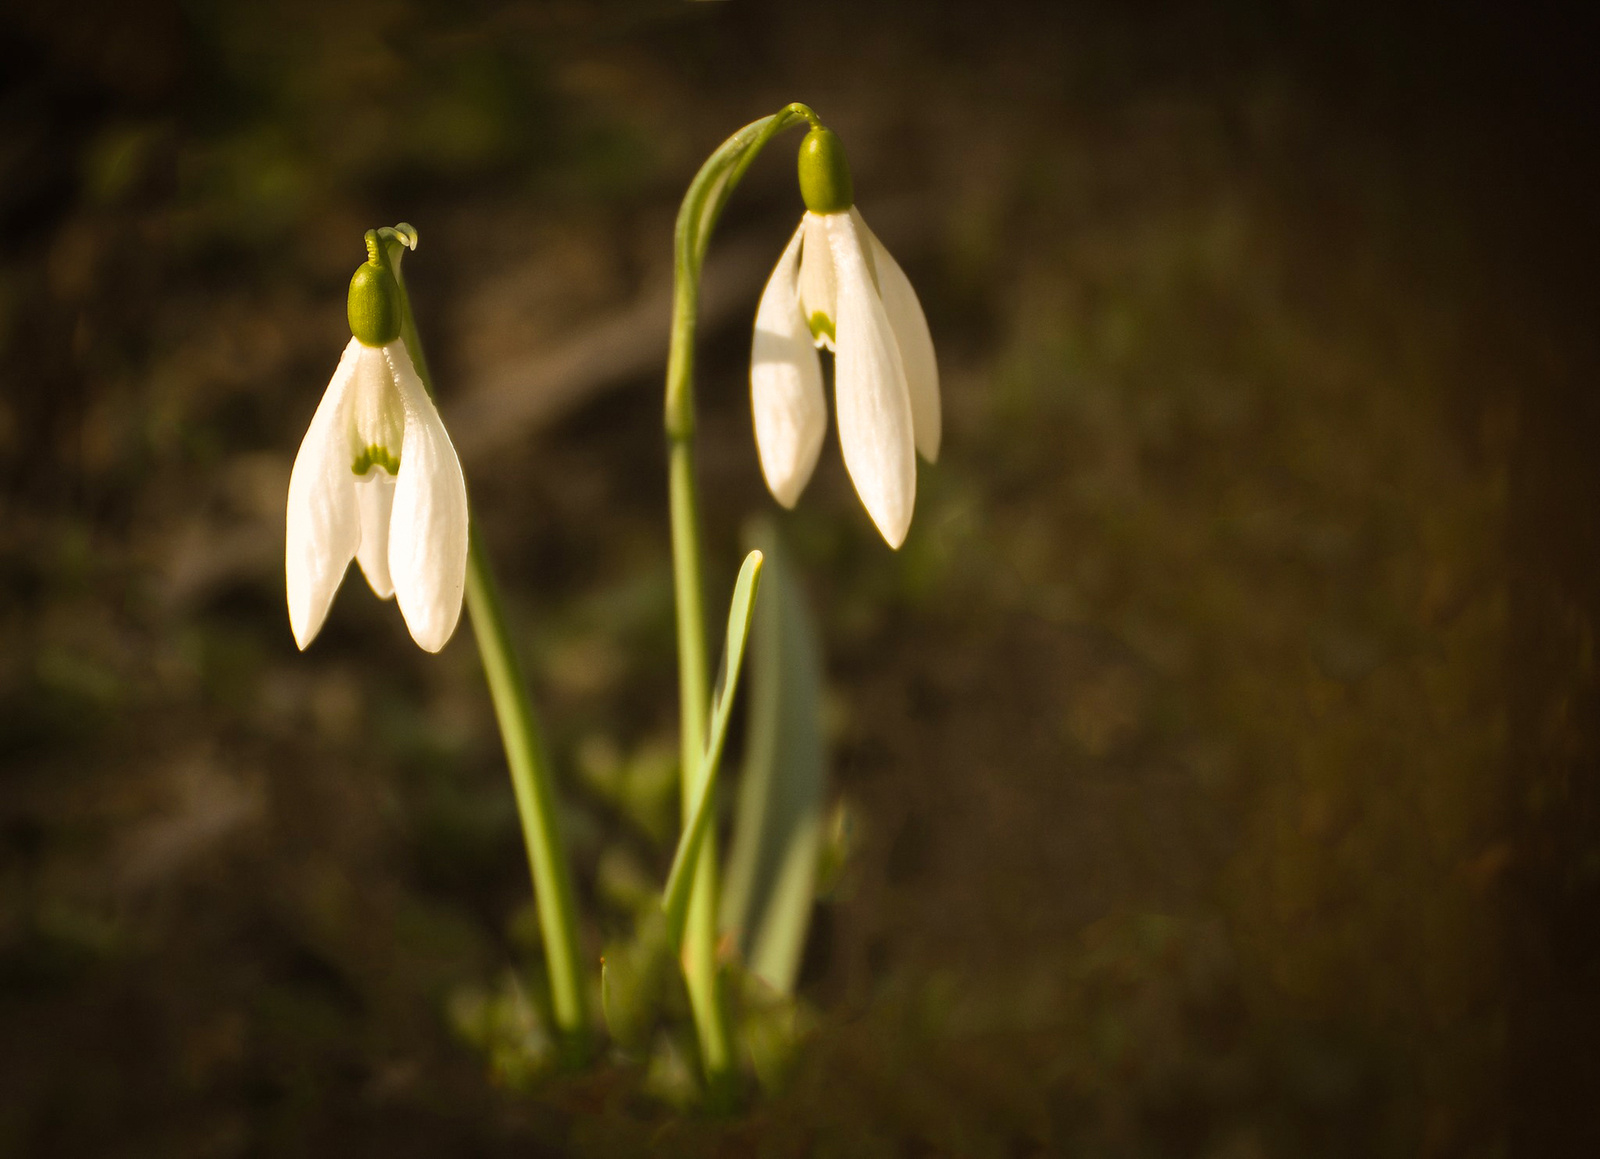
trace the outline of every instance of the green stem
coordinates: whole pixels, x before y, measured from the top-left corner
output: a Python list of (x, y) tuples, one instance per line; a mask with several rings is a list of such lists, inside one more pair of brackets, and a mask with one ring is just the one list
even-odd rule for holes
[[(588, 1056), (591, 1025), (586, 1006), (577, 933), (577, 913), (548, 756), (507, 623), (492, 570), (475, 519), (470, 519), (465, 599), (503, 742), (529, 863), (550, 980), (552, 1013), (566, 1062), (577, 1065)], [(407, 225), (368, 233), (369, 250), (379, 249), (399, 286), (402, 318), (401, 337), (430, 396), (436, 394), (400, 269), (404, 245), (415, 245), (415, 232)]]
[(576, 933), (577, 917), (548, 759), (507, 625), (492, 572), (476, 527), (471, 527), (466, 586), (466, 602), (504, 745), (534, 887), (550, 982), (553, 1017), (569, 1062), (580, 1063), (587, 1054), (589, 1027)]
[[(683, 825), (688, 826), (701, 788), (700, 777), (709, 711), (709, 688), (700, 539), (692, 438), (672, 440), (669, 452), (669, 487), (679, 649), (682, 811)], [(704, 839), (695, 862), (682, 951), (682, 963), (700, 1046), (703, 1068), (715, 1099), (733, 1084), (735, 1060), (716, 956), (716, 896), (717, 852), (714, 839)]]
[(701, 167), (682, 201), (675, 225), (674, 302), (665, 397), (665, 427), (669, 439), (692, 439), (694, 429), (693, 362), (701, 267), (711, 234), (727, 200), (751, 163), (772, 137), (784, 129), (803, 122), (817, 128), (822, 124), (810, 107), (795, 102), (778, 113), (749, 124), (726, 140)]
[[(684, 821), (687, 825), (697, 795), (709, 713), (709, 681), (702, 570), (703, 551), (695, 481), (693, 364), (701, 266), (714, 226), (731, 192), (765, 144), (780, 131), (797, 123), (820, 124), (814, 112), (804, 105), (793, 104), (738, 131), (713, 153), (692, 181), (680, 207), (675, 230), (674, 302), (665, 394), (664, 424), (669, 446), (669, 490), (680, 678), (681, 786)], [(696, 863), (682, 954), (682, 963), (700, 1045), (702, 1062), (713, 1101), (723, 1101), (731, 1092), (736, 1075), (734, 1052), (717, 960), (715, 840), (706, 837)]]

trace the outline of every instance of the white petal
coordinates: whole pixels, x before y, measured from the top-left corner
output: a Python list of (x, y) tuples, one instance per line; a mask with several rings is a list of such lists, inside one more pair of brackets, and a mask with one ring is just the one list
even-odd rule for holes
[(763, 292), (755, 321), (750, 374), (755, 436), (764, 477), (774, 497), (785, 507), (793, 507), (814, 470), (826, 430), (826, 406), (820, 361), (796, 292), (797, 265), (805, 226), (803, 222), (787, 245)]
[(837, 282), (827, 222), (830, 218), (807, 211), (802, 220), (803, 241), (799, 266), (798, 289), (803, 314), (809, 324), (820, 315), (830, 329), (816, 333), (814, 343), (816, 347), (835, 348), (835, 341), (828, 331), (836, 332), (837, 304)]
[(858, 210), (851, 208), (850, 213), (859, 231), (869, 240), (880, 293), (901, 357), (910, 396), (915, 440), (918, 451), (930, 462), (937, 461), (941, 440), (941, 406), (937, 365), (930, 331), (918, 297), (902, 269), (861, 218)]
[(348, 407), (351, 386), (363, 358), (382, 355), (351, 339), (312, 419), (295, 460), (289, 484), (286, 517), (286, 589), (290, 623), (298, 646), (304, 650), (318, 633), (360, 538), (355, 479), (349, 458)]
[(898, 549), (910, 524), (915, 496), (915, 452), (910, 401), (900, 356), (883, 304), (871, 278), (862, 248), (864, 240), (849, 214), (827, 216), (838, 287), (837, 344), (835, 387), (840, 439), (844, 460), (863, 504), (890, 546)]
[(468, 511), (465, 481), (456, 454), (435, 407), (415, 371), (403, 344), (397, 340), (384, 347), (405, 407), (406, 423), (389, 532), (389, 567), (398, 604), (415, 642), (426, 651), (438, 652), (453, 634), (461, 611), (468, 544)]
[(396, 479), (381, 467), (374, 466), (356, 484), (361, 533), (356, 558), (373, 592), (381, 599), (390, 599), (394, 592), (388, 561), (389, 531)]
[(377, 450), (390, 457), (392, 463), (398, 456), (404, 428), (404, 411), (399, 399), (389, 364), (381, 349), (368, 347), (369, 354), (358, 361), (349, 401), (348, 422), (352, 466), (366, 452)]

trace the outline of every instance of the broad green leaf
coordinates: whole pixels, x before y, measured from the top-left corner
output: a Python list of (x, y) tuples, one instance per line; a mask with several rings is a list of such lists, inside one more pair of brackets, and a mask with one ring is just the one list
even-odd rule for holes
[(819, 636), (793, 565), (774, 524), (765, 519), (753, 523), (746, 540), (765, 555), (764, 594), (752, 628), (746, 745), (733, 838), (722, 893), (720, 925), (732, 937), (748, 972), (782, 995), (792, 995), (814, 902), (827, 768), (822, 722), (823, 665)]
[(677, 848), (663, 899), (671, 944), (676, 948), (681, 942), (693, 878), (693, 867), (714, 810), (712, 806), (722, 754), (737, 688), (764, 560), (761, 551), (751, 551), (743, 562), (730, 603), (725, 644), (717, 680), (712, 695), (707, 744), (696, 783), (701, 787)]

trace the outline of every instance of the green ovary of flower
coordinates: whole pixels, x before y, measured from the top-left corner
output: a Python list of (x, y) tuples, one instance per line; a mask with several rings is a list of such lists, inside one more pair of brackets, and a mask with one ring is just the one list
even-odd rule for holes
[(364, 344), (376, 348), (398, 339), (401, 329), (401, 309), (398, 285), (389, 269), (370, 260), (358, 268), (350, 283), (347, 302), (347, 316), (352, 334)]
[(817, 126), (809, 132), (802, 142), (798, 159), (798, 176), (802, 196), (808, 210), (818, 214), (840, 213), (850, 209), (854, 202), (852, 178), (842, 144), (833, 131)]

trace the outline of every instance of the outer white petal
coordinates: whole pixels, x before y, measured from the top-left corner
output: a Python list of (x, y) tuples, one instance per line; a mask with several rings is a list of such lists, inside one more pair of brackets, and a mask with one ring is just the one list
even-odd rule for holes
[[(820, 313), (837, 327), (837, 281), (828, 225), (829, 217), (807, 211), (801, 225), (803, 237), (797, 286), (803, 314), (808, 321)], [(825, 331), (815, 337), (814, 346), (835, 349), (835, 341)]]
[(395, 593), (388, 562), (389, 532), (395, 489), (395, 478), (380, 467), (373, 467), (364, 478), (357, 479), (355, 488), (360, 516), (360, 537), (356, 558), (373, 592), (381, 599), (389, 599)]
[(898, 549), (909, 527), (915, 499), (915, 451), (910, 400), (898, 349), (884, 306), (872, 280), (863, 251), (865, 239), (848, 213), (827, 216), (838, 291), (837, 344), (835, 387), (840, 439), (844, 460), (863, 504), (890, 546)]
[(307, 430), (294, 463), (289, 484), (286, 517), (286, 589), (290, 623), (298, 646), (304, 650), (318, 633), (360, 538), (355, 478), (351, 470), (348, 410), (351, 389), (362, 359), (383, 355), (351, 338)]
[(450, 638), (460, 617), (468, 546), (468, 508), (464, 478), (456, 454), (435, 407), (415, 371), (403, 344), (397, 340), (384, 348), (407, 414), (389, 532), (389, 568), (398, 605), (415, 642), (426, 651), (438, 652)]
[(763, 473), (773, 495), (785, 508), (794, 506), (814, 470), (826, 431), (827, 415), (820, 361), (798, 299), (796, 285), (798, 260), (805, 227), (803, 221), (781, 256), (763, 292), (756, 317), (752, 347), (750, 377), (755, 436)]
[(851, 208), (850, 214), (858, 229), (870, 242), (878, 287), (900, 353), (909, 391), (917, 450), (930, 462), (937, 461), (941, 440), (941, 405), (937, 365), (930, 331), (922, 308), (915, 292), (902, 269), (861, 218), (858, 210)]

